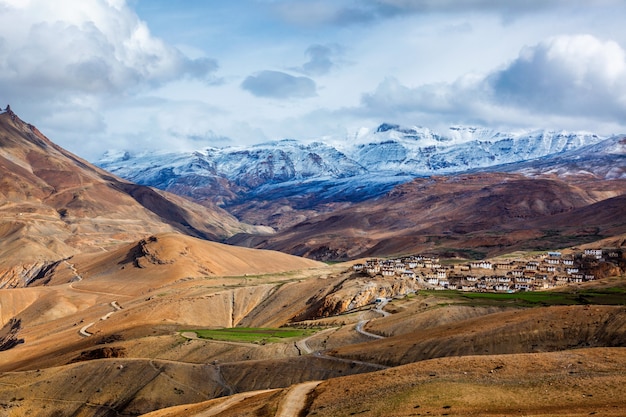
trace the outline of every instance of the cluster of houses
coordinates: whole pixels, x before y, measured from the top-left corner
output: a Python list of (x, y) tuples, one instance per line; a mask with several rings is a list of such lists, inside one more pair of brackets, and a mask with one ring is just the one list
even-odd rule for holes
[(371, 276), (395, 277), (414, 280), (426, 289), (455, 289), (465, 291), (486, 291), (509, 292), (543, 290), (571, 283), (578, 283), (594, 280), (596, 276), (585, 269), (587, 265), (622, 257), (622, 252), (617, 250), (587, 249), (583, 252), (565, 256), (560, 252), (548, 252), (530, 259), (518, 259), (503, 261), (473, 261), (468, 263), (443, 266), (437, 257), (416, 255), (394, 259), (370, 259), (363, 263), (353, 264), (354, 271)]

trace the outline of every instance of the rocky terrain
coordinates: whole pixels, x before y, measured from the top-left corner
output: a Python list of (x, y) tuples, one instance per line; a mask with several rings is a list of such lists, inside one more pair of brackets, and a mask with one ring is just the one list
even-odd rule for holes
[(625, 180), (600, 180), (568, 181), (555, 177), (531, 178), (518, 174), (477, 173), (444, 177), (416, 178), (411, 182), (398, 186), (382, 197), (336, 209), (329, 213), (323, 213), (270, 236), (237, 235), (230, 239), (232, 243), (261, 248), (269, 248), (322, 260), (349, 259), (357, 257), (417, 253), (437, 253), (449, 256), (477, 258), (496, 255), (520, 249), (556, 249), (626, 234), (623, 212), (626, 184)]

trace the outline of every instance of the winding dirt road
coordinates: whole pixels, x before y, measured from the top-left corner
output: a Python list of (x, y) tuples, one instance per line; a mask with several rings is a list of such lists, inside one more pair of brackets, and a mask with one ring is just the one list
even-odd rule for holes
[(310, 381), (290, 387), (285, 397), (280, 403), (275, 417), (292, 417), (300, 415), (300, 413), (306, 406), (306, 401), (307, 395), (315, 389), (322, 381)]
[[(123, 308), (116, 302), (118, 301), (113, 301), (109, 304), (114, 308), (114, 311), (108, 313), (100, 318), (100, 321), (108, 320), (114, 313), (121, 310)], [(95, 322), (92, 322), (84, 326), (79, 330), (79, 334), (84, 337), (89, 337), (93, 335), (93, 333), (87, 331), (89, 328), (95, 324)]]
[[(371, 320), (367, 320), (363, 320), (359, 321), (355, 327), (355, 331), (363, 335), (368, 337), (378, 339), (382, 339), (386, 337), (368, 332), (364, 330), (364, 326)], [(382, 315), (383, 318), (391, 315), (392, 314), (383, 310), (383, 309), (388, 302), (389, 301), (385, 299), (385, 300), (381, 302), (376, 304), (376, 308), (372, 309), (374, 311)]]

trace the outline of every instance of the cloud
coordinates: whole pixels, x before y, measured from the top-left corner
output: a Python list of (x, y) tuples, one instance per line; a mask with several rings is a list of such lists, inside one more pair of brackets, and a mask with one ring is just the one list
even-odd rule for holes
[(626, 54), (620, 45), (613, 41), (602, 41), (590, 35), (555, 37), (532, 47), (525, 48), (517, 59), (505, 68), (489, 76), (487, 80), (494, 92), (495, 99), (500, 103), (534, 109), (533, 111), (572, 115), (583, 114), (604, 117), (622, 117), (626, 112)]
[(216, 60), (205, 57), (191, 59), (176, 48), (151, 34), (147, 26), (126, 4), (125, 0), (65, 0), (62, 5), (44, 0), (0, 0), (0, 99), (9, 104), (24, 118), (38, 124), (40, 128), (47, 129), (65, 146), (73, 149), (72, 143), (84, 144), (86, 135), (94, 135), (107, 129), (102, 113), (108, 103), (127, 98), (180, 79), (192, 79), (207, 83), (214, 82), (218, 65)]
[(368, 116), (378, 115), (389, 120), (421, 120), (425, 118), (445, 120), (449, 123), (514, 124), (516, 118), (521, 118), (516, 123), (523, 124), (558, 119), (563, 122), (573, 124), (581, 118), (587, 120), (593, 119), (624, 126), (623, 116), (626, 112), (626, 51), (614, 41), (602, 41), (589, 35), (555, 37), (533, 46), (524, 48), (516, 59), (502, 68), (485, 75), (467, 74), (450, 83), (425, 84), (415, 87), (405, 86), (392, 76), (381, 82), (375, 90), (362, 96), (361, 107), (353, 110)]
[(306, 98), (316, 96), (316, 85), (314, 81), (307, 77), (296, 77), (283, 72), (266, 70), (249, 76), (245, 79), (241, 85), (243, 89), (258, 97), (263, 97), (284, 99), (289, 98)]
[(303, 64), (301, 68), (296, 69), (306, 74), (314, 76), (328, 74), (336, 65), (333, 59), (341, 52), (341, 48), (337, 45), (327, 45), (313, 44), (306, 49), (305, 53), (309, 60)]
[(379, 84), (374, 92), (364, 94), (361, 101), (365, 114), (372, 116), (378, 115), (383, 118), (406, 117), (418, 117), (422, 114), (432, 114), (454, 120), (467, 117), (473, 120), (477, 115), (476, 107), (482, 102), (489, 99), (484, 91), (482, 79), (468, 75), (451, 84), (445, 83), (428, 84), (413, 88), (405, 86), (393, 77), (389, 77)]
[(5, 9), (0, 18), (0, 35), (4, 40), (0, 58), (0, 85), (26, 92), (40, 94), (48, 90), (119, 94), (148, 85), (160, 84), (183, 77), (209, 79), (217, 67), (217, 61), (208, 58), (189, 59), (178, 50), (151, 35), (146, 25), (121, 1), (96, 0), (92, 1), (70, 0), (73, 4), (58, 8), (50, 7), (45, 0), (32, 0), (21, 6), (15, 6), (5, 0), (0, 0)]

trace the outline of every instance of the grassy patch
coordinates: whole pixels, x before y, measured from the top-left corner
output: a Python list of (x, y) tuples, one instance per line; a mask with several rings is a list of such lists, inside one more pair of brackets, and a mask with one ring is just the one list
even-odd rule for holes
[(261, 344), (281, 342), (286, 339), (304, 337), (316, 333), (316, 329), (277, 328), (276, 328), (225, 328), (221, 329), (211, 329), (189, 330), (182, 330), (184, 331), (195, 332), (199, 338), (214, 340), (236, 342)]
[(449, 298), (466, 305), (485, 306), (505, 306), (528, 307), (555, 305), (584, 305), (588, 304), (607, 305), (626, 305), (626, 289), (617, 287), (604, 289), (584, 290), (568, 293), (560, 292), (529, 292), (507, 293), (473, 293), (450, 290), (446, 291), (420, 291), (420, 294)]

